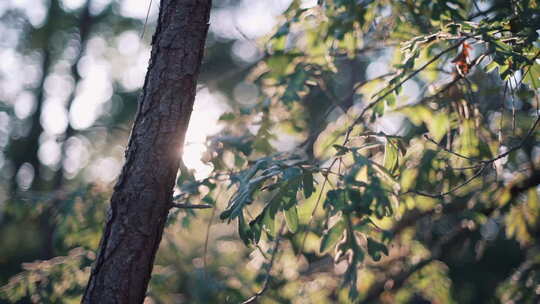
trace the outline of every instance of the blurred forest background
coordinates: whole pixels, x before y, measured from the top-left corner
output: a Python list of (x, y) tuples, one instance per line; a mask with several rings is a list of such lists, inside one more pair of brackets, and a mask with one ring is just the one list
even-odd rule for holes
[[(214, 0), (208, 41), (184, 153), (184, 169), (178, 179), (176, 200), (213, 205), (209, 210), (172, 210), (157, 258), (147, 298), (148, 303), (240, 303), (257, 293), (261, 303), (538, 303), (540, 299), (540, 233), (538, 187), (540, 183), (538, 107), (540, 3), (533, 0), (452, 0), (444, 1), (378, 0), (278, 1)], [(124, 152), (148, 62), (159, 1), (121, 0), (2, 0), (0, 8), (0, 303), (75, 303), (80, 301), (102, 232), (112, 188), (122, 166)]]

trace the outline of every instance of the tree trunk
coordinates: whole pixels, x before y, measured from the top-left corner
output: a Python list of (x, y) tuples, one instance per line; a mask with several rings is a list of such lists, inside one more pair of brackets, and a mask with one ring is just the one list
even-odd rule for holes
[(98, 256), (92, 270), (82, 303), (142, 303), (144, 299), (153, 266), (154, 259), (162, 236), (167, 216), (172, 204), (172, 192), (179, 165), (181, 152), (196, 92), (196, 82), (203, 54), (208, 25), (211, 0), (161, 0), (159, 18), (157, 28), (152, 40), (152, 53), (131, 136), (126, 152), (126, 161), (112, 196), (108, 219), (101, 241)]

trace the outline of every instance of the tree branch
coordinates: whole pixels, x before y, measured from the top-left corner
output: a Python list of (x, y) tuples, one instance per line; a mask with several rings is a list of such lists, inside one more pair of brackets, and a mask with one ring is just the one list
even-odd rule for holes
[(198, 204), (180, 203), (172, 203), (172, 207), (174, 208), (185, 209), (206, 209), (213, 208), (213, 206), (212, 205), (204, 204)]
[(376, 303), (380, 295), (386, 290), (385, 285), (386, 281), (392, 281), (393, 285), (390, 290), (396, 290), (402, 287), (405, 282), (415, 273), (434, 261), (440, 258), (444, 252), (441, 248), (448, 244), (455, 242), (470, 231), (463, 227), (458, 227), (443, 237), (434, 245), (431, 256), (428, 257), (415, 264), (409, 269), (381, 282), (372, 288), (371, 288), (366, 297), (359, 303)]
[(466, 159), (470, 161), (476, 161), (476, 160), (472, 158), (461, 154), (446, 148), (438, 143), (426, 134), (424, 136), (425, 139), (434, 144), (441, 149), (449, 153), (461, 158)]
[(268, 289), (269, 283), (271, 276), (271, 272), (279, 247), (281, 238), (285, 225), (286, 224), (282, 223), (278, 234), (277, 234), (275, 242), (273, 247), (267, 272), (261, 290), (251, 297), (245, 301), (240, 304), (247, 304), (256, 303), (258, 298), (263, 295), (266, 290)]
[[(376, 105), (376, 104), (384, 99), (398, 87), (402, 85), (409, 80), (433, 63), (445, 54), (457, 48), (464, 42), (466, 38), (462, 39), (456, 44), (442, 51), (427, 62), (423, 65), (414, 71), (402, 80), (395, 85), (385, 93), (380, 96), (366, 106), (347, 130), (345, 137), (344, 146), (349, 140), (350, 134), (355, 126), (360, 122), (367, 111)], [(382, 92), (384, 89), (379, 91), (376, 95)]]
[(441, 198), (447, 195), (452, 193), (468, 184), (478, 177), (480, 176), (487, 166), (483, 164), (480, 168), (475, 174), (462, 183), (456, 186), (445, 192), (438, 194), (433, 194), (415, 190), (410, 190), (401, 194), (402, 195), (408, 194), (411, 193), (423, 196), (434, 198)]

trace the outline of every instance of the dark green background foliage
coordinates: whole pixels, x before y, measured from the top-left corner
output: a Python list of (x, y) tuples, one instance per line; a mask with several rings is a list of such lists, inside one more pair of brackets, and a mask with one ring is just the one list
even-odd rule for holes
[[(212, 205), (211, 209), (173, 209), (157, 258), (147, 297), (157, 303), (239, 303), (253, 296), (262, 303), (534, 303), (540, 302), (540, 232), (538, 186), (540, 182), (539, 137), (540, 94), (540, 2), (527, 0), (377, 1), (330, 0), (326, 1), (281, 1), (288, 5), (271, 34), (253, 40), (238, 29), (228, 39), (211, 30), (200, 79), (201, 88), (220, 95), (228, 110), (218, 119), (223, 131), (207, 137), (203, 161), (213, 168), (205, 177), (182, 165), (174, 200), (180, 203)], [(16, 33), (11, 45), (0, 45), (17, 55), (23, 66), (31, 66), (35, 77), (9, 94), (9, 74), (0, 74), (0, 136), (1, 153), (0, 224), (0, 302), (78, 302), (85, 284), (106, 215), (107, 200), (112, 190), (111, 181), (92, 176), (92, 166), (105, 158), (119, 161), (136, 106), (137, 86), (128, 89), (120, 77), (110, 77), (111, 95), (104, 102), (106, 108), (90, 127), (78, 128), (69, 123), (65, 129), (51, 136), (43, 127), (50, 75), (61, 73), (76, 87), (89, 75), (81, 75), (81, 67), (97, 36), (104, 42), (103, 60), (115, 64), (115, 38), (127, 31), (142, 32), (144, 18), (130, 18), (120, 13), (121, 2), (113, 1), (96, 13), (90, 0), (74, 11), (66, 8), (59, 0), (46, 1), (47, 17), (36, 26), (21, 8), (4, 10), (0, 31)], [(69, 168), (70, 143), (74, 141), (85, 143), (86, 162), (74, 171)], [(34, 101), (34, 111), (26, 116), (16, 115), (18, 90), (30, 93)], [(60, 151), (58, 161), (45, 163), (39, 152), (51, 137)], [(240, 40), (259, 52), (249, 60), (240, 60), (232, 51)], [(249, 14), (250, 1), (214, 1), (215, 10), (244, 6)], [(257, 92), (248, 102), (239, 97), (238, 88), (247, 84)], [(68, 89), (64, 110), (69, 111), (81, 90)], [(145, 34), (143, 46), (148, 46), (151, 34)], [(155, 27), (151, 18), (146, 31)]]

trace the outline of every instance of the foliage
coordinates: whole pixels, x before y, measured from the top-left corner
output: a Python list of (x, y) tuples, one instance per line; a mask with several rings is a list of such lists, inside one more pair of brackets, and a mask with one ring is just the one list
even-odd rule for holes
[[(238, 67), (238, 75), (215, 86), (227, 96), (230, 109), (218, 119), (224, 130), (208, 138), (204, 161), (214, 169), (208, 176), (198, 180), (184, 165), (178, 179), (176, 202), (189, 205), (206, 204), (213, 207), (211, 213), (194, 209), (177, 209), (171, 212), (169, 224), (159, 255), (149, 297), (158, 302), (186, 301), (195, 303), (257, 301), (264, 303), (375, 303), (455, 303), (512, 302), (535, 303), (539, 300), (538, 253), (539, 220), (538, 189), (540, 182), (538, 148), (540, 53), (540, 5), (535, 1), (467, 1), (375, 1), (329, 0), (308, 6), (307, 1), (291, 1), (274, 33), (258, 42), (263, 54), (257, 61)], [(95, 249), (96, 231), (103, 220), (92, 206), (80, 206), (81, 201), (103, 202), (109, 190), (98, 191), (81, 178), (78, 188), (53, 211), (66, 217), (55, 217), (60, 253), (76, 246)], [(37, 284), (31, 280), (33, 267), (2, 289), (8, 300), (31, 298), (40, 292), (54, 302), (58, 288), (35, 292)], [(47, 214), (25, 206), (17, 196), (10, 196), (4, 228), (20, 220)], [(233, 81), (253, 83), (261, 94), (249, 104), (235, 101)], [(72, 270), (60, 268), (44, 274), (59, 285)], [(208, 84), (233, 64), (228, 62), (201, 77)], [(210, 47), (208, 63), (218, 61), (221, 48), (227, 49), (227, 41)], [(71, 295), (78, 286), (60, 290)], [(95, 150), (94, 154), (107, 153), (104, 148)]]
[(95, 258), (93, 252), (88, 252), (81, 248), (74, 248), (66, 257), (56, 257), (47, 261), (39, 261), (31, 263), (27, 263), (22, 266), (25, 271), (10, 279), (9, 283), (2, 287), (1, 293), (2, 297), (14, 302), (28, 295), (33, 303), (74, 303), (79, 302), (79, 298), (82, 292), (81, 288), (87, 280), (90, 268), (90, 264)]

